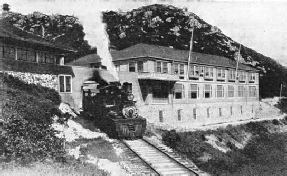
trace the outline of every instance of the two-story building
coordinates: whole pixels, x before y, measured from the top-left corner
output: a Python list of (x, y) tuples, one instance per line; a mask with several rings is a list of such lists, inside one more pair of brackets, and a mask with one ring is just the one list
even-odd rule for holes
[(24, 31), (12, 25), (5, 19), (0, 19), (0, 72), (5, 72), (6, 75), (11, 75), (31, 84), (38, 84), (58, 91), (61, 97), (63, 102), (70, 104), (73, 108), (77, 108), (82, 94), (80, 85), (83, 80), (89, 78), (93, 73), (92, 71), (80, 68), (73, 68), (73, 67), (64, 65), (64, 56), (69, 53), (76, 52), (68, 48), (46, 40), (43, 38)]
[[(193, 124), (202, 125), (242, 120), (254, 118), (259, 105), (259, 83), (258, 70), (243, 64), (239, 63), (237, 68), (237, 62), (224, 57), (193, 52), (191, 56), (191, 62), (188, 64), (188, 59), (189, 51), (175, 49), (156, 45), (138, 44), (119, 51), (115, 50), (111, 51), (114, 63), (119, 74), (119, 78), (121, 82), (133, 82), (133, 92), (140, 111), (139, 113), (151, 122), (162, 123), (185, 123), (189, 122)], [(236, 70), (239, 76), (236, 79)]]

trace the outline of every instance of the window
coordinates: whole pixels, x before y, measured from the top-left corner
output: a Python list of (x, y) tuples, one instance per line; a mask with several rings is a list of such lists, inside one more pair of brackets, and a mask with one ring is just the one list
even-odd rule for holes
[(42, 52), (39, 52), (38, 55), (38, 62), (41, 63), (45, 63), (46, 58), (45, 60), (46, 57), (46, 54)]
[(240, 106), (240, 111), (242, 115), (243, 113), (243, 106)]
[(244, 82), (246, 81), (246, 72), (242, 71), (240, 71), (239, 74), (239, 81)]
[(55, 60), (54, 59), (54, 55), (47, 53), (46, 56), (46, 63), (53, 64), (54, 64)]
[(252, 113), (254, 113), (254, 105), (252, 105)]
[(143, 72), (144, 70), (144, 62), (142, 61), (138, 61), (137, 64), (137, 71), (139, 72)]
[(230, 110), (230, 115), (233, 115), (233, 107), (231, 105)]
[(221, 98), (219, 97), (224, 97), (224, 90), (223, 85), (217, 85), (217, 90), (216, 94), (217, 92), (217, 97), (218, 97)]
[(204, 87), (204, 97), (207, 98), (211, 98), (212, 96), (212, 86), (209, 84), (205, 84)]
[(20, 49), (20, 47), (17, 51), (17, 60), (27, 61), (36, 62), (36, 53), (35, 51), (31, 51), (26, 49)]
[(54, 64), (55, 62), (55, 56), (51, 54), (40, 52), (39, 51), (38, 58), (38, 62), (41, 63), (47, 63)]
[(120, 65), (115, 65), (116, 71), (120, 71)]
[(71, 80), (72, 82), (71, 77), (70, 75), (60, 75), (59, 78), (59, 88), (60, 92), (69, 93), (71, 93)]
[(219, 108), (219, 117), (222, 117), (222, 108)]
[(129, 72), (135, 72), (135, 62), (129, 62)]
[(122, 85), (122, 90), (125, 90), (126, 92), (130, 92), (131, 94), (132, 90), (132, 83), (124, 82)]
[(254, 73), (249, 73), (249, 82), (255, 82), (256, 74)]
[(152, 88), (153, 103), (168, 103), (169, 101), (168, 102), (169, 89), (166, 83), (164, 82), (160, 83), (155, 83)]
[(210, 78), (214, 77), (213, 76), (213, 68), (211, 67), (205, 67), (205, 77)]
[(217, 68), (217, 79), (225, 79), (225, 70), (220, 68)]
[(189, 76), (190, 77), (198, 77), (199, 75), (199, 67), (194, 65), (190, 65)]
[(161, 73), (162, 71), (162, 66), (161, 62), (156, 62), (156, 71), (157, 73)]
[(174, 63), (173, 66), (173, 73), (175, 74), (179, 74), (179, 64), (178, 63)]
[(236, 76), (235, 70), (231, 69), (233, 70), (228, 70), (228, 80), (235, 80)]
[(210, 108), (207, 108), (207, 118), (210, 118)]
[(176, 83), (174, 86), (174, 98), (177, 99), (183, 99), (184, 97), (184, 85), (182, 84)]
[(159, 122), (163, 122), (163, 111), (161, 109), (159, 112)]
[(244, 97), (244, 86), (238, 86), (238, 97)]
[(167, 62), (163, 62), (163, 73), (168, 73), (168, 63)]
[(36, 52), (34, 51), (27, 50), (27, 61), (34, 62), (36, 62)]
[(177, 111), (178, 117), (178, 121), (182, 121), (181, 111), (183, 110), (179, 109)]
[(27, 59), (27, 51), (23, 49), (18, 48), (17, 51), (17, 60), (19, 60), (26, 61)]
[(199, 90), (197, 89), (199, 89), (197, 84), (190, 84), (189, 98), (192, 99), (197, 99), (199, 96)]
[(184, 64), (180, 64), (180, 70), (179, 74), (182, 75), (184, 75)]
[(234, 97), (234, 86), (230, 85), (228, 85), (228, 97)]
[(15, 59), (16, 53), (15, 48), (13, 47), (7, 46), (3, 46), (3, 58), (11, 59)]
[(197, 117), (196, 107), (195, 109), (194, 107), (193, 112), (193, 119), (196, 119)]
[(249, 97), (256, 97), (257, 92), (256, 91), (256, 87), (254, 86), (249, 86)]

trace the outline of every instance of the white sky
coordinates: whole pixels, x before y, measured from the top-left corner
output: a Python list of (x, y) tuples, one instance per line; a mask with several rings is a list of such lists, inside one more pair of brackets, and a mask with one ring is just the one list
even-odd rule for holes
[[(0, 0), (0, 5), (4, 3), (10, 4), (12, 11), (19, 12), (24, 14), (31, 13), (34, 11), (39, 11), (48, 14), (56, 13), (79, 16), (83, 19), (92, 22), (93, 20), (97, 23), (94, 12), (98, 12), (104, 10), (116, 10), (121, 9), (125, 11), (134, 9), (144, 5), (156, 4), (169, 4), (174, 5), (177, 7), (187, 7), (188, 10), (196, 14), (208, 23), (220, 28), (224, 34), (230, 37), (234, 40), (243, 44), (267, 56), (274, 58), (283, 64), (287, 64), (287, 46), (284, 41), (287, 41), (287, 0), (232, 0)], [(97, 35), (97, 32), (93, 32), (93, 35)], [(97, 25), (93, 25), (95, 29)]]

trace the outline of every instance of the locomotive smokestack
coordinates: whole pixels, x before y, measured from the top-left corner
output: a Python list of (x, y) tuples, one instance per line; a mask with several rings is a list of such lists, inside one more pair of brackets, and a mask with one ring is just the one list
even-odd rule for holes
[(0, 19), (5, 18), (9, 11), (10, 11), (10, 7), (9, 4), (4, 3), (2, 6), (1, 12), (2, 11), (0, 15)]

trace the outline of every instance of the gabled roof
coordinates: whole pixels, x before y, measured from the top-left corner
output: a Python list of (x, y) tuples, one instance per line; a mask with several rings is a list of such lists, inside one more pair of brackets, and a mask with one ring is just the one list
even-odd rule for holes
[(102, 59), (101, 58), (99, 55), (95, 54), (90, 54), (73, 61), (66, 64), (64, 65), (77, 66), (89, 67), (91, 64), (100, 63)]
[(69, 51), (69, 52), (73, 51), (72, 49), (64, 46), (62, 46), (47, 40), (41, 37), (24, 31), (10, 24), (9, 23), (8, 21), (4, 19), (0, 19), (0, 38), (10, 39), (13, 40), (20, 41), (24, 43), (26, 43), (43, 46), (61, 50), (65, 51)]
[[(173, 61), (186, 62), (188, 61), (189, 51), (187, 50), (180, 50), (168, 47), (161, 46), (157, 45), (144, 44), (139, 44), (129, 47), (122, 50), (112, 50), (111, 53), (114, 62), (115, 61), (124, 60), (128, 59), (145, 57), (154, 58)], [(232, 60), (225, 57), (200, 53), (197, 53), (193, 52), (192, 55), (191, 63), (206, 65), (220, 66), (225, 67), (236, 68), (236, 64), (237, 64), (235, 60)], [(240, 69), (258, 71), (255, 68), (239, 63), (238, 68)]]

